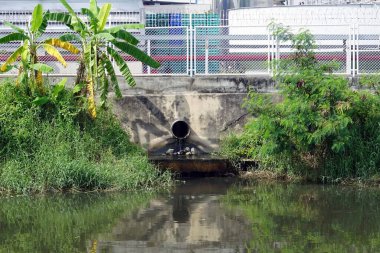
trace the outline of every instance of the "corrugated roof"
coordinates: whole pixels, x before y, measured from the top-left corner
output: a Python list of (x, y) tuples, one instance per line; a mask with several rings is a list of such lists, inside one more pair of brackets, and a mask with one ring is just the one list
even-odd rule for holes
[[(39, 3), (43, 5), (44, 9), (57, 10), (64, 10), (62, 4), (57, 0), (14, 0), (10, 1), (0, 0), (0, 11), (28, 11), (33, 10), (34, 6)], [(143, 4), (142, 0), (98, 0), (98, 4), (100, 5), (104, 3), (112, 3), (112, 11), (119, 11), (138, 12), (143, 8)], [(69, 4), (76, 10), (80, 11), (79, 10), (84, 7), (88, 7), (90, 1), (86, 0), (68, 0)]]

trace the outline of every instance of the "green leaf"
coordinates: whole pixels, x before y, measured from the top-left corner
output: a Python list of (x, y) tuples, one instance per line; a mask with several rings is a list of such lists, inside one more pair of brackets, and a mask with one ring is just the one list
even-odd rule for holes
[(95, 0), (90, 0), (90, 8), (89, 8), (94, 15), (97, 16), (99, 11), (98, 4), (97, 6), (97, 1)]
[(121, 30), (130, 29), (143, 29), (145, 26), (142, 24), (123, 24), (125, 25), (121, 25), (110, 27), (112, 28), (107, 28), (106, 30), (111, 33), (115, 33)]
[(112, 33), (112, 34), (115, 38), (123, 40), (133, 45), (137, 45), (139, 42), (139, 40), (135, 38), (132, 34), (124, 30), (120, 30), (115, 33)]
[(41, 63), (35, 63), (37, 64), (32, 64), (31, 63), (30, 68), (43, 73), (50, 73), (54, 71), (54, 68), (48, 65)]
[(58, 38), (62, 41), (68, 42), (71, 41), (81, 42), (80, 36), (79, 38), (77, 35), (73, 34), (65, 34), (61, 36)]
[(51, 12), (47, 11), (43, 16), (42, 22), (39, 28), (38, 29), (38, 34), (37, 38), (38, 37), (43, 34), (45, 33), (48, 23), (48, 21), (45, 15)]
[(60, 0), (60, 1), (62, 4), (67, 10), (71, 16), (71, 20), (70, 27), (77, 32), (80, 33), (84, 32), (86, 29), (86, 27), (83, 22), (77, 15), (70, 5), (68, 3), (66, 0)]
[(98, 89), (99, 87), (101, 92), (100, 96), (101, 102), (103, 107), (106, 104), (108, 92), (109, 90), (109, 85), (108, 78), (107, 78), (104, 66), (103, 61), (99, 61), (101, 62), (97, 65), (98, 68), (97, 73), (99, 81), (98, 84), (99, 84)]
[(0, 44), (7, 43), (13, 41), (21, 41), (28, 40), (29, 38), (29, 37), (22, 33), (13, 33), (9, 34), (1, 38), (0, 39)]
[(137, 48), (137, 47), (126, 42), (114, 41), (112, 41), (110, 42), (122, 51), (132, 56), (143, 63), (149, 65), (150, 67), (157, 68), (160, 66), (160, 63), (159, 63), (149, 56), (144, 52)]
[(72, 8), (68, 3), (66, 0), (60, 0), (60, 1), (62, 4), (66, 9), (72, 16), (77, 16), (75, 12)]
[(31, 31), (33, 32), (37, 32), (43, 21), (43, 8), (41, 4), (37, 4), (37, 5), (34, 9), (33, 14), (32, 12), (31, 27)]
[(41, 106), (49, 102), (51, 100), (46, 96), (41, 96), (43, 97), (38, 97), (33, 100), (32, 103), (38, 106)]
[(52, 21), (59, 22), (63, 23), (68, 26), (71, 26), (71, 22), (72, 16), (70, 14), (64, 13), (54, 13), (47, 12), (44, 16), (48, 21)]
[[(107, 47), (107, 51), (113, 58), (114, 59), (127, 83), (132, 87), (134, 87), (136, 84), (134, 79), (127, 64), (121, 56), (113, 49), (111, 47)], [(107, 70), (108, 72), (108, 67)]]
[(21, 28), (9, 22), (4, 20), (3, 23), (5, 25), (11, 28), (17, 32), (22, 33), (24, 33), (24, 29)]
[(102, 32), (103, 33), (99, 33), (94, 36), (95, 37), (98, 39), (104, 39), (108, 41), (112, 41), (115, 40), (115, 36), (114, 38), (110, 33)]
[(87, 16), (91, 24), (91, 28), (95, 33), (97, 30), (97, 28), (98, 20), (94, 13), (89, 9), (85, 8), (82, 8), (81, 11), (81, 13)]
[(25, 45), (21, 46), (12, 53), (1, 67), (0, 70), (1, 72), (5, 72), (8, 71), (8, 66), (15, 62), (20, 55), (21, 55), (24, 50), (24, 46)]
[(107, 3), (101, 7), (101, 8), (97, 18), (99, 20), (98, 23), (98, 31), (103, 31), (107, 22), (107, 20), (109, 16), (111, 9), (111, 4)]
[(76, 85), (75, 85), (73, 89), (72, 90), (73, 95), (74, 94), (80, 92), (85, 86), (85, 84), (81, 83)]
[(123, 97), (122, 96), (117, 78), (115, 71), (111, 62), (107, 56), (108, 55), (103, 54), (101, 59), (102, 63), (103, 63), (108, 75), (110, 76), (110, 80), (114, 91), (117, 97), (119, 98)]
[(81, 13), (84, 15), (88, 16), (90, 19), (91, 23), (97, 24), (99, 20), (98, 19), (97, 17), (90, 9), (86, 8), (81, 8)]
[(52, 91), (52, 95), (53, 99), (57, 99), (57, 98), (62, 91), (64, 90), (66, 82), (67, 82), (67, 78), (63, 78), (59, 83), (55, 85)]
[(13, 66), (14, 65), (7, 65), (4, 71), (2, 70), (4, 69), (0, 69), (1, 74), (2, 73), (5, 73), (17, 67)]

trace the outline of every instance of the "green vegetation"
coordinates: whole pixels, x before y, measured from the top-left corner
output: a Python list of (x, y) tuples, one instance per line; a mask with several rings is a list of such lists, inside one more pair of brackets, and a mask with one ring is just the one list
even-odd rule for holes
[(243, 216), (251, 223), (252, 233), (252, 240), (246, 243), (246, 252), (329, 252), (377, 252), (380, 247), (380, 233), (378, 227), (378, 202), (380, 198), (379, 191), (375, 189), (339, 188), (332, 186), (323, 187), (308, 185), (282, 184), (275, 183), (257, 183), (244, 187), (236, 187), (229, 190), (223, 201), (224, 206), (228, 209), (233, 217)]
[(110, 111), (101, 110), (96, 120), (91, 119), (84, 109), (77, 106), (76, 98), (71, 90), (57, 89), (57, 86), (45, 87), (50, 98), (43, 104), (37, 103), (28, 86), (15, 86), (11, 80), (0, 85), (0, 190), (18, 193), (39, 192), (76, 189), (81, 190), (113, 189), (118, 190), (126, 190), (170, 185), (170, 175), (166, 173), (162, 174), (152, 165), (148, 161), (143, 151), (129, 141), (129, 137), (120, 124)]
[(76, 84), (83, 87), (81, 91), (82, 94), (87, 94), (88, 100), (88, 109), (90, 114), (94, 119), (96, 115), (95, 95), (94, 88), (98, 88), (101, 92), (100, 97), (103, 108), (106, 103), (110, 82), (115, 92), (116, 96), (121, 97), (121, 94), (113, 65), (111, 60), (114, 60), (125, 80), (132, 87), (136, 85), (126, 62), (120, 54), (120, 52), (132, 56), (138, 60), (154, 68), (160, 67), (160, 64), (135, 46), (140, 42), (134, 36), (124, 29), (138, 29), (143, 28), (143, 25), (137, 24), (131, 24), (115, 26), (110, 28), (106, 28), (107, 21), (111, 10), (111, 4), (107, 3), (99, 8), (96, 0), (90, 0), (90, 4), (89, 8), (82, 8), (81, 11), (86, 18), (86, 22), (82, 20), (65, 0), (59, 0), (67, 10), (69, 14), (63, 13), (51, 14), (47, 16), (47, 20), (59, 21), (64, 23), (80, 37), (72, 34), (63, 35), (60, 39), (65, 41), (69, 40), (80, 41), (82, 49)]
[(333, 74), (335, 64), (325, 65), (319, 64), (315, 58), (313, 36), (307, 31), (302, 31), (297, 34), (292, 34), (285, 27), (275, 25), (272, 29), (279, 39), (290, 40), (295, 52), (290, 59), (282, 60), (277, 63), (277, 72), (275, 77), (280, 93), (278, 97), (250, 92), (244, 104), (255, 118), (246, 125), (244, 131), (241, 135), (233, 135), (225, 139), (222, 148), (222, 153), (232, 159), (249, 158), (257, 161), (260, 169), (286, 173), (315, 181), (338, 181), (343, 178), (352, 178), (367, 179), (380, 176), (380, 97), (378, 93), (368, 90), (355, 91), (350, 88), (346, 79)]
[[(38, 4), (34, 9), (30, 24), (27, 24), (26, 30), (4, 20), (4, 24), (8, 26), (15, 31), (5, 36), (0, 39), (0, 43), (6, 43), (19, 41), (22, 45), (13, 52), (3, 64), (1, 67), (1, 72), (5, 72), (15, 68), (19, 70), (19, 76), (16, 82), (31, 85), (31, 90), (36, 88), (42, 93), (43, 80), (42, 73), (51, 73), (53, 68), (45, 64), (39, 63), (37, 52), (42, 48), (48, 54), (52, 56), (65, 67), (68, 65), (57, 48), (61, 48), (74, 54), (78, 54), (79, 50), (69, 42), (65, 42), (56, 38), (52, 38), (41, 40), (41, 37), (47, 29), (47, 16), (51, 13), (47, 12), (44, 16), (42, 5)], [(19, 65), (11, 65), (18, 60), (20, 57), (20, 61)]]
[[(160, 65), (135, 46), (139, 41), (124, 29), (132, 27), (122, 25), (106, 29), (105, 25), (111, 9), (111, 4), (105, 4), (99, 9), (96, 0), (90, 0), (90, 9), (82, 8), (82, 14), (86, 15), (89, 23), (82, 21), (65, 0), (60, 0), (69, 13), (58, 13), (44, 12), (41, 4), (35, 7), (30, 22), (25, 31), (9, 22), (3, 22), (16, 31), (1, 38), (0, 43), (20, 41), (22, 45), (8, 58), (1, 68), (1, 73), (17, 67), (19, 71), (18, 79), (6, 81), (0, 87), (0, 191), (19, 193), (76, 190), (97, 190), (101, 189), (134, 190), (141, 188), (164, 187), (170, 184), (170, 176), (167, 172), (162, 174), (154, 166), (149, 163), (145, 153), (129, 141), (129, 136), (122, 128), (119, 122), (105, 106), (110, 81), (117, 96), (121, 96), (114, 69), (111, 63), (111, 58), (115, 61), (129, 85), (135, 84), (127, 65), (122, 57), (111, 45), (123, 52), (153, 67)], [(37, 52), (42, 48), (66, 67), (65, 60), (57, 48), (61, 48), (74, 54), (81, 53), (77, 79), (72, 90), (65, 87), (67, 79), (61, 80), (58, 84), (52, 85), (43, 80), (42, 73), (52, 73), (53, 68), (39, 62)], [(58, 38), (42, 39), (49, 21), (64, 23), (77, 34), (66, 34)], [(95, 89), (100, 89), (102, 108), (97, 114), (95, 102)], [(79, 41), (82, 48), (78, 49), (68, 41)], [(131, 28), (141, 28), (141, 25), (135, 25)], [(20, 59), (19, 65), (13, 65)]]
[(139, 208), (146, 206), (149, 201), (153, 196), (148, 193), (131, 193), (133, 194), (111, 193), (104, 194), (96, 193), (88, 193), (84, 194), (77, 194), (45, 196), (2, 198), (0, 210), (0, 222), (2, 230), (0, 237), (0, 253), (12, 252), (16, 253), (33, 252), (55, 252), (57, 253), (96, 252), (96, 244), (107, 239), (101, 233), (107, 234), (116, 226), (118, 221), (124, 217), (130, 215)]

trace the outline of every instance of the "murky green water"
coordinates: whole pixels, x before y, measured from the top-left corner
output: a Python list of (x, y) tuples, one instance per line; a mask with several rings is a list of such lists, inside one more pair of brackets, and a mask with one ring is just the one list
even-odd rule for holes
[(172, 192), (157, 195), (149, 194), (116, 194), (112, 193), (96, 194), (75, 194), (46, 197), (48, 196), (0, 198), (0, 252), (159, 252), (289, 252), (380, 252), (380, 190), (345, 187), (306, 185), (290, 185), (274, 183), (257, 183), (246, 187), (225, 177), (218, 179), (194, 179), (180, 185)]

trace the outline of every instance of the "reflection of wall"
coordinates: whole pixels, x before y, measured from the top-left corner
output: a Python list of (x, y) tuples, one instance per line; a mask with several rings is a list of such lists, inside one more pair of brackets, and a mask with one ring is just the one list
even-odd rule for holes
[[(195, 191), (191, 191), (190, 187), (183, 185), (178, 187), (178, 191), (174, 192), (170, 198), (164, 198), (153, 200), (147, 208), (142, 209), (133, 215), (125, 218), (119, 222), (110, 235), (104, 235), (99, 245), (99, 250), (106, 248), (111, 252), (130, 252), (134, 253), (139, 252), (190, 252), (193, 250), (200, 252), (205, 249), (215, 252), (243, 252), (244, 246), (252, 237), (251, 226), (244, 221), (243, 218), (230, 215), (224, 210), (219, 201), (220, 194), (224, 193), (230, 183), (222, 179), (215, 183), (217, 184), (204, 182), (203, 185), (195, 184), (194, 187), (198, 185), (207, 192), (220, 191), (219, 195), (209, 194), (200, 194)], [(186, 212), (187, 214), (178, 218), (177, 213)], [(201, 190), (200, 193), (205, 192)]]

